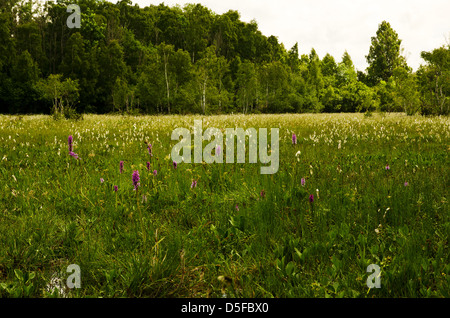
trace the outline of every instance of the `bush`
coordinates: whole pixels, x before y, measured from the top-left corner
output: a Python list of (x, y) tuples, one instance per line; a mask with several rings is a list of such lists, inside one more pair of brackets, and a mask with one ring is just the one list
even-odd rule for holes
[(52, 118), (55, 120), (67, 119), (70, 120), (83, 120), (83, 115), (77, 112), (75, 108), (71, 107), (64, 107), (62, 111), (63, 112), (55, 111), (52, 114)]
[(77, 112), (75, 108), (71, 107), (65, 107), (63, 112), (64, 116), (65, 119), (82, 120), (83, 120), (83, 115)]

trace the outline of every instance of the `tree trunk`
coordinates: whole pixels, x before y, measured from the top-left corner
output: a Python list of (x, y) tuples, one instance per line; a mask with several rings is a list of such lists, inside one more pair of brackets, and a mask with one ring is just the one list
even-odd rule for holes
[(222, 89), (222, 82), (223, 81), (219, 80), (219, 109), (220, 113), (222, 111), (221, 106), (222, 106), (221, 101), (222, 103), (222, 97), (221, 93)]
[(167, 67), (168, 61), (168, 57), (164, 51), (164, 61), (165, 77), (167, 92), (167, 102), (168, 112), (170, 115), (170, 91), (168, 77)]
[(203, 84), (202, 101), (202, 107), (203, 113), (205, 116), (206, 106), (206, 89), (207, 81), (207, 77), (206, 77)]

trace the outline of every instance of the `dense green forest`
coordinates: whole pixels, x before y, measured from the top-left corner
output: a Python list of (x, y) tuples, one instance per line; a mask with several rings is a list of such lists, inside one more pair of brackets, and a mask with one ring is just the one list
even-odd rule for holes
[[(429, 52), (422, 52), (423, 65), (414, 73), (401, 54), (401, 39), (387, 21), (380, 22), (377, 33), (373, 36), (366, 58), (369, 66), (364, 72), (356, 71), (350, 55), (346, 52), (337, 60), (329, 54), (320, 58), (313, 48), (309, 54), (299, 55), (298, 44), (287, 50), (276, 36), (265, 36), (260, 32), (256, 21), (242, 22), (238, 12), (232, 10), (220, 15), (199, 4), (189, 4), (182, 8), (158, 4), (142, 8), (128, 0), (123, 0), (115, 4), (101, 0), (60, 0), (54, 1), (0, 0), (0, 113), (102, 113), (119, 112), (155, 114), (220, 113), (352, 112), (389, 111), (428, 114), (448, 114), (450, 101), (450, 45), (446, 44)], [(69, 4), (78, 4), (81, 10), (81, 28), (71, 28), (67, 26)]]

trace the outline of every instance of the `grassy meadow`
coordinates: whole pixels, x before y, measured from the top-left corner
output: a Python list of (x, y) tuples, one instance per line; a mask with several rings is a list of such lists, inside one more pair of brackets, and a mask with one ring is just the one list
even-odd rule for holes
[[(448, 117), (426, 117), (376, 113), (372, 117), (360, 114), (236, 115), (210, 116), (141, 116), (85, 115), (81, 121), (53, 120), (51, 116), (0, 116), (0, 297), (351, 297), (449, 297), (450, 270), (448, 237), (450, 230), (448, 203), (449, 173), (450, 121)], [(279, 171), (272, 175), (260, 175), (261, 163), (219, 164), (179, 164), (175, 169), (169, 154), (176, 141), (171, 141), (171, 133), (177, 126), (192, 129), (195, 119), (203, 119), (203, 127), (232, 128), (279, 128)], [(79, 265), (81, 272), (81, 288), (66, 288), (67, 268), (71, 263)], [(381, 288), (368, 288), (366, 282), (370, 274), (366, 270), (371, 263), (381, 268)], [(133, 187), (132, 172), (139, 170), (140, 184), (136, 192)], [(73, 151), (79, 159), (68, 155), (68, 135), (73, 135)], [(148, 153), (147, 144), (152, 144), (152, 157)], [(297, 137), (297, 145), (291, 143), (294, 132)], [(124, 160), (122, 174), (119, 165)]]

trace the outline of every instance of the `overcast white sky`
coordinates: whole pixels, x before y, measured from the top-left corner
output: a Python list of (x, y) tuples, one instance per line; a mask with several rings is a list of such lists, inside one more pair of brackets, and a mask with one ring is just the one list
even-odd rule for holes
[[(401, 38), (405, 56), (409, 65), (415, 70), (423, 61), (420, 57), (420, 51), (429, 51), (450, 42), (450, 0), (290, 0), (194, 0), (190, 1), (178, 0), (131, 0), (141, 7), (158, 4), (162, 2), (171, 7), (177, 4), (183, 7), (185, 3), (200, 3), (218, 14), (224, 13), (231, 9), (239, 11), (242, 20), (248, 22), (255, 19), (261, 32), (266, 36), (275, 35), (288, 51), (298, 41), (300, 54), (308, 54), (314, 47), (321, 59), (328, 52), (339, 62), (346, 49), (358, 70), (365, 70), (367, 66), (365, 58), (369, 50), (372, 36), (375, 36), (378, 25), (384, 20), (388, 21)], [(108, 0), (115, 3), (117, 0)]]

